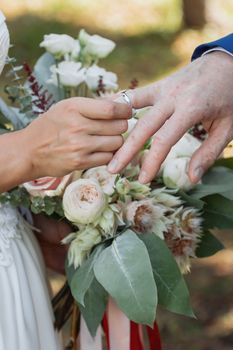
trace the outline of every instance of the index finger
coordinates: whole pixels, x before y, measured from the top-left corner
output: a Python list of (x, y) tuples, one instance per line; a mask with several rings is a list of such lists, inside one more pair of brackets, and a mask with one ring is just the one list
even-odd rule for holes
[(152, 108), (139, 120), (135, 127), (129, 136), (126, 140), (124, 144), (115, 155), (109, 165), (108, 170), (113, 173), (117, 173), (121, 171), (133, 158), (142, 148), (147, 140), (161, 127), (170, 116), (173, 112), (172, 107), (173, 106), (164, 101), (159, 103)]
[(66, 100), (70, 107), (77, 111), (84, 116), (90, 119), (108, 119), (106, 120), (113, 119), (129, 119), (132, 115), (132, 108), (128, 104), (124, 103), (115, 102), (115, 101), (95, 99), (82, 97), (76, 97)]

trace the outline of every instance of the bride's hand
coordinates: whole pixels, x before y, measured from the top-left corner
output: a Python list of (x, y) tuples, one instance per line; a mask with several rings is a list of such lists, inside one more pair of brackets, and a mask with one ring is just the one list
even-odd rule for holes
[(116, 150), (122, 146), (123, 142), (122, 134), (127, 130), (128, 125), (126, 119), (130, 117), (131, 113), (129, 106), (111, 101), (98, 100), (83, 98), (72, 98), (60, 102), (53, 106), (46, 112), (29, 125), (26, 129), (27, 136), (30, 147), (30, 155), (32, 166), (33, 177), (52, 176), (62, 176), (75, 170), (84, 169), (105, 164), (109, 162)]
[(201, 147), (193, 154), (188, 171), (191, 181), (197, 182), (208, 168), (215, 160), (233, 137), (233, 58), (224, 52), (215, 52), (203, 56), (171, 76), (151, 85), (128, 92), (134, 108), (141, 108), (147, 106), (153, 106), (145, 116), (141, 118), (121, 149), (117, 152), (109, 166), (110, 171), (116, 173), (125, 167), (151, 136), (155, 134), (153, 145), (143, 163), (139, 180), (143, 183), (147, 183), (153, 179), (171, 148), (183, 135), (188, 129), (198, 122), (202, 122), (209, 135)]

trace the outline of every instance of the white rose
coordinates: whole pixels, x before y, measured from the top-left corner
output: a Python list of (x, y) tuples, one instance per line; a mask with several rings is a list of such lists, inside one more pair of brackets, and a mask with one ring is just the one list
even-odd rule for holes
[(104, 89), (107, 91), (117, 90), (118, 86), (117, 81), (117, 77), (116, 73), (108, 72), (103, 68), (98, 67), (100, 66), (94, 65), (87, 69), (86, 74), (86, 85), (87, 83), (89, 89), (94, 91), (98, 89), (100, 78), (102, 79), (102, 84), (104, 85)]
[(54, 65), (50, 67), (52, 74), (51, 78), (47, 82), (56, 85), (58, 85), (57, 75), (59, 75), (60, 83), (64, 86), (72, 87), (76, 87), (82, 83), (85, 79), (85, 73), (86, 69), (84, 68), (80, 68), (82, 67), (81, 63), (77, 62), (68, 61), (64, 61), (60, 63), (59, 62), (58, 67)]
[(84, 46), (84, 52), (85, 54), (93, 56), (97, 58), (103, 58), (105, 57), (112, 52), (116, 45), (113, 41), (102, 37), (98, 35), (89, 35), (85, 30), (81, 30), (79, 36), (80, 43)]
[(160, 170), (157, 176), (161, 176), (164, 168), (167, 163), (172, 159), (182, 157), (191, 157), (196, 150), (201, 146), (201, 142), (196, 138), (188, 133), (186, 133), (171, 149), (165, 160), (162, 165), (161, 164)]
[(57, 196), (61, 196), (69, 182), (73, 181), (72, 180), (73, 175), (71, 174), (65, 176), (61, 178), (47, 177), (40, 178), (23, 184), (23, 185), (30, 195), (34, 197), (36, 196), (43, 197), (47, 196), (52, 197)]
[(117, 174), (110, 174), (107, 169), (107, 166), (101, 166), (99, 167), (91, 168), (84, 173), (83, 178), (88, 179), (97, 179), (100, 184), (103, 190), (106, 194), (111, 196), (114, 192), (115, 187), (115, 183), (117, 176)]
[(186, 133), (172, 148), (168, 156), (171, 155), (169, 156), (173, 158), (182, 157), (191, 157), (196, 150), (201, 146), (201, 142), (196, 138), (190, 134), (188, 133)]
[(79, 179), (68, 186), (65, 191), (63, 198), (63, 207), (66, 218), (75, 224), (87, 224), (94, 223), (102, 214), (106, 207), (106, 197), (100, 185), (96, 180), (86, 179)]
[(44, 40), (40, 43), (40, 47), (41, 47), (45, 48), (48, 52), (54, 55), (64, 55), (73, 51), (77, 43), (75, 39), (68, 35), (64, 34), (50, 34), (44, 36)]
[(171, 159), (165, 164), (163, 172), (163, 181), (165, 185), (169, 188), (177, 188), (185, 190), (189, 190), (194, 187), (194, 185), (190, 180), (187, 173), (188, 166), (190, 161), (190, 157), (181, 157), (183, 158), (179, 158)]

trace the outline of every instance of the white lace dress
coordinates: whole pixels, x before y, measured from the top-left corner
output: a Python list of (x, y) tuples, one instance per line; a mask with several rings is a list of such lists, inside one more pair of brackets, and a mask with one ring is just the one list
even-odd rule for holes
[[(46, 282), (44, 276), (44, 268), (40, 252), (32, 232), (29, 226), (19, 214), (17, 210), (5, 205), (0, 205), (0, 350), (56, 350), (60, 349), (57, 338), (53, 328), (53, 317)], [(4, 21), (4, 17), (0, 10), (0, 72), (4, 64), (9, 44), (9, 35)]]

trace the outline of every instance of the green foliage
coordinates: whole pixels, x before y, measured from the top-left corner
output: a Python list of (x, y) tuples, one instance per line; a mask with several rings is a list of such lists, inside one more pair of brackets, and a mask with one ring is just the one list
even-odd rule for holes
[(90, 256), (79, 268), (75, 270), (71, 279), (70, 285), (72, 294), (74, 298), (77, 302), (85, 307), (84, 300), (85, 295), (87, 291), (92, 283), (94, 279), (94, 272), (93, 268), (96, 261), (101, 252), (105, 249), (105, 245), (103, 244), (99, 244), (94, 250)]
[(115, 239), (110, 247), (106, 248), (99, 256), (94, 266), (94, 271), (96, 278), (99, 282), (115, 300), (118, 305), (127, 316), (132, 320), (138, 323), (147, 324), (152, 326), (155, 319), (157, 303), (157, 290), (154, 279), (151, 265), (148, 253), (146, 247), (133, 231), (127, 230), (125, 233)]
[(0, 195), (0, 203), (9, 203), (15, 207), (22, 206), (28, 208), (35, 214), (43, 213), (49, 216), (53, 215), (57, 215), (60, 217), (64, 217), (64, 214), (62, 206), (62, 198), (57, 196), (51, 197), (45, 196), (44, 198), (40, 197), (31, 197), (24, 187), (19, 187), (7, 192)]
[(98, 282), (95, 277), (92, 281), (92, 282), (85, 295), (85, 297), (84, 301), (85, 307), (80, 304), (78, 304), (83, 317), (84, 317), (85, 321), (90, 332), (93, 337), (95, 336), (97, 329), (103, 319), (104, 313), (106, 309), (108, 298), (108, 294), (99, 282)]
[(223, 244), (210, 232), (208, 231), (204, 233), (203, 233), (201, 241), (197, 249), (196, 250), (196, 255), (198, 258), (202, 258), (211, 256), (213, 255), (224, 248)]
[(224, 229), (232, 228), (233, 226), (233, 201), (222, 196), (218, 194), (214, 194), (216, 195), (212, 195), (205, 197), (205, 209), (203, 212), (204, 223), (204, 227), (207, 229), (215, 228)]
[(144, 243), (147, 249), (150, 259), (153, 271), (155, 281), (157, 286), (158, 292), (158, 302), (160, 305), (173, 312), (193, 317), (193, 312), (190, 304), (189, 293), (185, 281), (175, 260), (172, 254), (168, 248), (165, 242), (158, 237), (154, 234), (147, 234), (143, 235), (138, 236)]
[(233, 199), (233, 171), (230, 169), (225, 167), (219, 166), (210, 169), (207, 173), (203, 178), (203, 183), (196, 186), (195, 186), (194, 190), (190, 192), (190, 196), (194, 199), (200, 199), (213, 194), (220, 194), (225, 197), (229, 199)]

